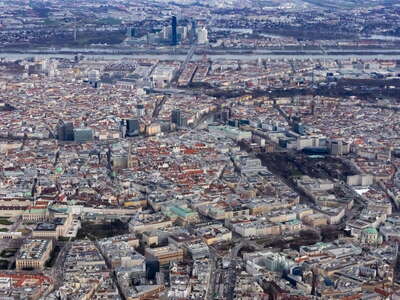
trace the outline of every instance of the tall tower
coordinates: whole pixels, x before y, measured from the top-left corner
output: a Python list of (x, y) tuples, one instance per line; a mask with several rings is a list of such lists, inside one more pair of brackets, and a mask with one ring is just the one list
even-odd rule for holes
[(140, 123), (138, 119), (129, 119), (126, 121), (127, 127), (126, 135), (129, 137), (131, 137), (136, 136), (140, 134)]
[(176, 16), (172, 16), (171, 25), (172, 32), (171, 37), (171, 42), (172, 46), (176, 46), (178, 42), (177, 37), (177, 20)]
[(174, 109), (173, 111), (172, 109), (171, 116), (171, 123), (177, 124), (175, 125), (179, 127), (182, 125), (182, 120), (181, 111), (178, 109)]
[(132, 144), (130, 141), (128, 151), (127, 162), (127, 166), (128, 168), (132, 168), (133, 164), (132, 159)]
[(75, 17), (74, 21), (74, 25), (73, 36), (75, 43), (77, 40), (77, 21)]
[(319, 279), (317, 269), (316, 271), (313, 267), (312, 272), (312, 288), (311, 295), (312, 295), (316, 296), (318, 287), (318, 281)]
[(127, 127), (126, 120), (121, 120), (120, 125), (121, 138), (125, 138), (126, 136), (127, 131)]
[(145, 116), (145, 108), (143, 104), (137, 104), (136, 107), (136, 113), (138, 118)]
[(206, 28), (204, 27), (197, 29), (197, 40), (198, 44), (207, 44), (208, 42), (208, 32)]
[(313, 100), (312, 99), (311, 106), (311, 113), (314, 117), (315, 115), (315, 110), (316, 102)]
[(197, 37), (197, 30), (196, 26), (197, 28), (196, 21), (194, 20), (192, 20), (191, 33), (190, 32), (191, 39), (191, 43), (194, 44), (196, 43)]

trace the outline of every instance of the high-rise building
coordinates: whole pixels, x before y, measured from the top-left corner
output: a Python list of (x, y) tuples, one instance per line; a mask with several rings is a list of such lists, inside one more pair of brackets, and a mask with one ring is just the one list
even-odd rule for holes
[(136, 28), (132, 27), (128, 27), (127, 30), (126, 36), (129, 38), (135, 37), (136, 32)]
[(161, 131), (161, 125), (158, 123), (153, 123), (149, 125), (146, 128), (146, 134), (149, 135), (156, 135), (160, 133)]
[(64, 126), (64, 124), (59, 124), (57, 128), (57, 139), (63, 141), (64, 141), (65, 137)]
[(206, 28), (202, 27), (197, 30), (197, 40), (198, 44), (207, 44), (208, 42), (208, 32)]
[(121, 138), (125, 138), (126, 136), (127, 131), (127, 127), (126, 120), (121, 120), (120, 122), (120, 126)]
[(98, 70), (90, 70), (88, 73), (88, 79), (91, 84), (96, 82), (100, 80), (100, 71)]
[(183, 41), (181, 40), (186, 40), (188, 35), (188, 28), (185, 26), (181, 26), (179, 27), (178, 28), (178, 40)]
[(178, 41), (177, 36), (177, 20), (176, 16), (173, 16), (171, 22), (171, 28), (172, 32), (171, 37), (171, 42), (172, 46), (173, 46), (177, 45)]
[(339, 156), (343, 155), (343, 142), (340, 140), (333, 140), (332, 142), (331, 140), (330, 152), (332, 155)]
[(79, 142), (85, 142), (93, 140), (93, 132), (91, 128), (77, 128), (73, 130), (74, 136), (74, 141)]
[(292, 128), (294, 132), (295, 132), (301, 135), (305, 135), (305, 129), (304, 125), (300, 122), (295, 121), (293, 124)]
[(181, 111), (178, 109), (174, 109), (173, 111), (172, 109), (171, 116), (171, 123), (176, 124), (176, 126), (180, 127), (182, 124), (182, 120)]
[(225, 109), (221, 112), (221, 121), (223, 122), (227, 122), (230, 118), (231, 115), (230, 110), (229, 108)]
[(126, 135), (130, 137), (139, 135), (140, 131), (140, 124), (138, 119), (130, 119), (126, 120)]
[(181, 116), (180, 122), (180, 126), (183, 127), (188, 127), (188, 118), (185, 116)]
[(69, 123), (65, 123), (65, 130), (64, 132), (65, 136), (64, 136), (66, 141), (73, 141), (74, 139), (74, 127), (72, 122), (67, 122)]
[(62, 122), (57, 128), (57, 136), (59, 140), (64, 141), (73, 141), (74, 139), (74, 127), (72, 122), (68, 122), (66, 123)]
[(136, 107), (137, 116), (140, 117), (146, 116), (145, 115), (145, 108), (143, 104), (137, 104)]
[(192, 20), (191, 29), (190, 36), (192, 45), (193, 44), (196, 42), (197, 38), (197, 33), (196, 26), (197, 28), (196, 21), (194, 20)]

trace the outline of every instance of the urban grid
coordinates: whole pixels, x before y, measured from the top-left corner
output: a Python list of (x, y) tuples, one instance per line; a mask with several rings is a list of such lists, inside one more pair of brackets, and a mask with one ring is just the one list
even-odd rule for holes
[(400, 0), (0, 0), (0, 300), (331, 300), (400, 300)]

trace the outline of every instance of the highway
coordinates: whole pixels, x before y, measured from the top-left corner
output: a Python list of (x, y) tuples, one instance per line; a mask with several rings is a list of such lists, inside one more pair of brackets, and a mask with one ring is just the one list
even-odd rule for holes
[(179, 69), (175, 75), (172, 81), (172, 84), (175, 85), (176, 85), (177, 82), (183, 71), (186, 67), (189, 62), (192, 58), (195, 52), (197, 46), (195, 43), (189, 50), (187, 54), (183, 63), (181, 64)]
[(165, 103), (167, 99), (165, 96), (160, 100), (158, 101), (154, 109), (152, 116), (153, 119), (157, 119), (162, 108), (162, 107)]
[(234, 298), (234, 287), (235, 289), (237, 271), (236, 269), (238, 265), (238, 259), (239, 261), (238, 255), (240, 251), (243, 247), (248, 246), (254, 247), (257, 251), (262, 250), (262, 247), (256, 244), (255, 242), (248, 239), (244, 239), (242, 238), (239, 244), (238, 244), (233, 248), (231, 249), (230, 256), (230, 264), (228, 268), (227, 273), (228, 274), (225, 274), (226, 281), (225, 279), (224, 293), (225, 299), (229, 300), (233, 300)]
[(106, 264), (110, 272), (111, 277), (113, 281), (113, 282), (117, 288), (119, 295), (121, 298), (121, 299), (125, 300), (126, 299), (125, 295), (122, 290), (117, 278), (116, 273), (113, 269), (110, 262), (107, 258), (105, 254), (103, 252), (98, 242), (98, 241), (97, 237), (92, 236), (95, 240), (94, 242), (96, 247)]
[(206, 297), (204, 297), (208, 300), (212, 300), (214, 297), (215, 290), (216, 270), (216, 265), (218, 260), (216, 252), (214, 252), (210, 247), (210, 256), (209, 260), (210, 266), (210, 273), (209, 280), (207, 284), (207, 290)]
[(69, 239), (62, 247), (60, 252), (59, 252), (53, 267), (51, 269), (51, 278), (53, 279), (54, 285), (54, 289), (52, 290), (57, 290), (63, 283), (63, 268), (66, 257), (71, 245), (71, 238), (69, 238)]

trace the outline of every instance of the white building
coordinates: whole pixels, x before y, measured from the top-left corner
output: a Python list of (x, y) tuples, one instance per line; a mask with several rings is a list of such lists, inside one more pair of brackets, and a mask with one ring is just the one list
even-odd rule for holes
[(95, 82), (99, 81), (100, 77), (100, 71), (95, 69), (93, 70), (89, 70), (88, 72), (88, 76), (87, 74), (89, 82)]
[(198, 44), (207, 44), (208, 42), (208, 32), (206, 28), (202, 27), (197, 29), (197, 38)]

